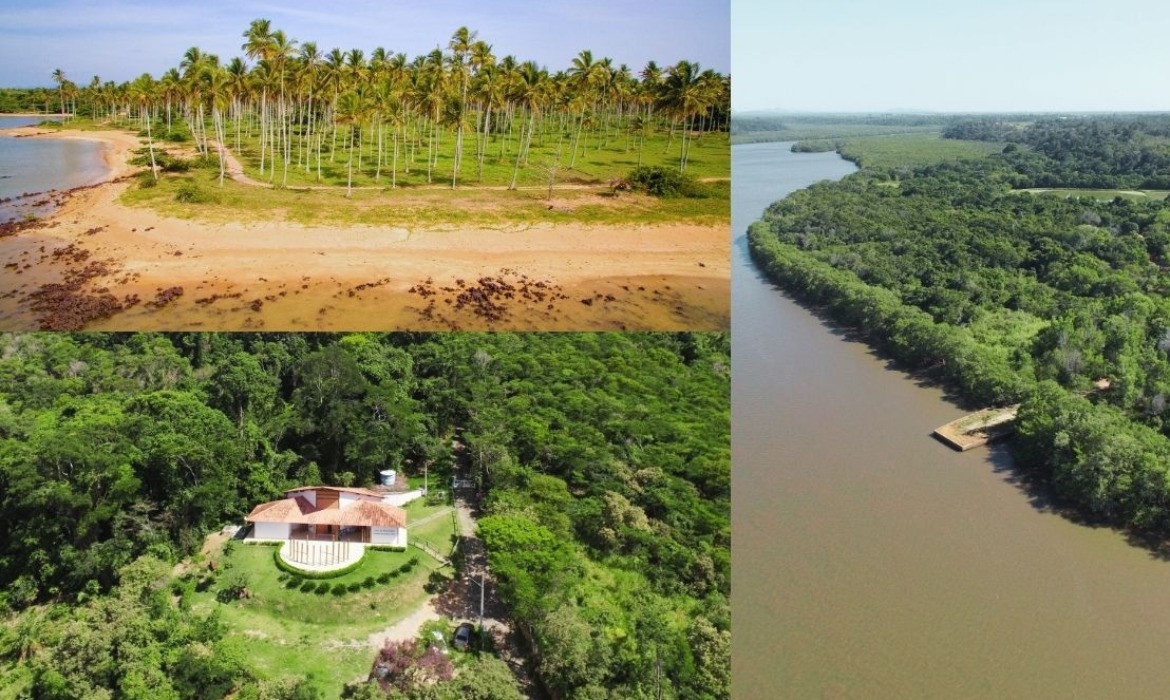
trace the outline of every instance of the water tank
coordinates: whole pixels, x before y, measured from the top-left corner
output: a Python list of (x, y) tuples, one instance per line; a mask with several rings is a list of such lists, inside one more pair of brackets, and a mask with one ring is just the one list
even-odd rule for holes
[(396, 470), (382, 470), (380, 473), (380, 481), (382, 485), (391, 486), (395, 484), (396, 480)]

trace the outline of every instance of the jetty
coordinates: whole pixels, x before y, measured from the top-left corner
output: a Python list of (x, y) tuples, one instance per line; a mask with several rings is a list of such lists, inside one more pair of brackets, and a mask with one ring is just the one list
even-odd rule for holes
[(935, 438), (959, 451), (965, 451), (981, 446), (1010, 434), (1014, 429), (1014, 423), (1018, 411), (1019, 403), (1010, 406), (984, 409), (949, 422), (932, 431)]

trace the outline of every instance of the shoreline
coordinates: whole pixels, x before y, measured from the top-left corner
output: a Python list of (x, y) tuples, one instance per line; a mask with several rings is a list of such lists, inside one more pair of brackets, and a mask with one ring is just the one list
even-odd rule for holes
[(675, 224), (644, 226), (545, 224), (502, 229), (464, 226), (411, 230), (388, 226), (307, 226), (283, 221), (211, 223), (168, 217), (153, 210), (122, 205), (117, 199), (131, 185), (126, 178), (144, 170), (127, 162), (142, 140), (122, 131), (51, 131), (23, 127), (5, 130), (7, 134), (59, 139), (87, 139), (101, 142), (109, 173), (100, 183), (66, 192), (59, 209), (40, 223), (0, 238), (0, 260), (7, 282), (0, 290), (0, 330), (183, 330), (727, 330), (730, 326), (730, 244), (726, 226)]

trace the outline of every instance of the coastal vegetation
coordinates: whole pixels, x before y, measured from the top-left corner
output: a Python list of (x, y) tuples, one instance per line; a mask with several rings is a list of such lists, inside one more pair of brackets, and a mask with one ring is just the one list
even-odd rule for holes
[[(1103, 198), (1094, 190), (1077, 197), (1021, 191), (1026, 188), (1164, 188), (1167, 118), (1146, 116), (1082, 119), (985, 119), (948, 126), (947, 136), (994, 144), (997, 154), (912, 167), (864, 161), (863, 170), (836, 183), (820, 183), (774, 204), (748, 234), (753, 257), (769, 275), (797, 295), (853, 327), (903, 365), (955, 387), (971, 406), (1021, 403), (1014, 442), (1023, 466), (1049, 483), (1053, 494), (1081, 517), (1125, 527), (1160, 544), (1170, 533), (1170, 421), (1166, 410), (1170, 387), (1170, 227), (1170, 208), (1162, 198)], [(1099, 379), (1109, 379), (1107, 390), (1091, 391)]]
[[(484, 495), (480, 531), (500, 596), (530, 644), (535, 677), (561, 697), (729, 698), (730, 638), (729, 351), (727, 334), (201, 334), (37, 334), (0, 336), (0, 509), (8, 528), (0, 548), (0, 697), (337, 697), (344, 683), (368, 670), (374, 651), (363, 638), (445, 582), (449, 572), (418, 552), (369, 552), (359, 569), (328, 581), (297, 580), (275, 566), (270, 547), (208, 546), (204, 538), (289, 487), (307, 484), (362, 485), (389, 466), (442, 485), (453, 476), (452, 438), (466, 444), (470, 477)], [(453, 522), (440, 516), (410, 534), (438, 551), (450, 546)], [(462, 683), (500, 667), (474, 660), (454, 679)], [(442, 508), (418, 502), (411, 520), (422, 521)], [(405, 573), (401, 567), (417, 554), (420, 562)]]
[[(568, 66), (555, 70), (511, 56), (498, 56), (476, 32), (460, 26), (443, 48), (414, 58), (379, 47), (367, 54), (360, 48), (324, 50), (311, 41), (298, 41), (259, 18), (243, 34), (242, 55), (225, 61), (194, 46), (185, 51), (179, 64), (156, 78), (148, 74), (120, 85), (96, 77), (81, 88), (57, 70), (58, 102), (75, 113), (140, 129), (153, 147), (155, 139), (186, 141), (202, 156), (217, 162), (221, 185), (228, 166), (226, 146), (240, 158), (250, 176), (276, 186), (316, 185), (397, 187), (421, 184), (521, 186), (543, 181), (551, 164), (565, 171), (565, 176), (589, 181), (617, 177), (636, 166), (671, 163), (681, 171), (700, 169), (726, 176), (729, 78), (690, 61), (633, 68), (583, 49)], [(628, 167), (614, 173), (615, 160)], [(41, 95), (22, 95), (27, 102)]]
[(949, 115), (925, 114), (773, 114), (760, 113), (745, 115), (733, 115), (731, 122), (731, 138), (733, 144), (786, 141), (802, 141), (896, 134), (923, 133), (938, 133), (956, 118)]

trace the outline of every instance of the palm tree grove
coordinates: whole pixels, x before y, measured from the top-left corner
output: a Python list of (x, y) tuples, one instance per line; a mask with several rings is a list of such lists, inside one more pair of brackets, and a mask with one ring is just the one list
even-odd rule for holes
[[(716, 133), (714, 144), (725, 154), (730, 78), (689, 61), (633, 68), (583, 50), (565, 67), (556, 71), (511, 55), (497, 56), (491, 44), (466, 27), (457, 28), (445, 46), (414, 58), (384, 48), (323, 50), (315, 42), (292, 39), (266, 19), (255, 19), (243, 34), (242, 55), (226, 60), (191, 46), (177, 65), (156, 78), (148, 74), (121, 85), (95, 78), (80, 88), (57, 69), (53, 74), (62, 113), (88, 113), (96, 120), (137, 123), (150, 139), (191, 140), (199, 153), (217, 161), (221, 184), (233, 152), (257, 178), (277, 186), (330, 184), (386, 187), (419, 184), (519, 186), (544, 183), (550, 162), (588, 182), (619, 154), (632, 156), (634, 167), (657, 165), (687, 173), (696, 145)], [(727, 155), (713, 161), (726, 172)]]

